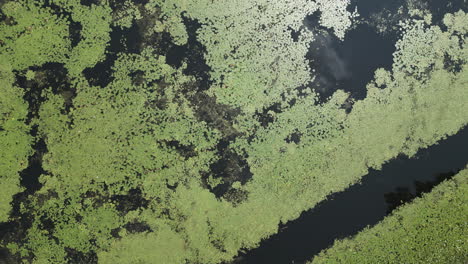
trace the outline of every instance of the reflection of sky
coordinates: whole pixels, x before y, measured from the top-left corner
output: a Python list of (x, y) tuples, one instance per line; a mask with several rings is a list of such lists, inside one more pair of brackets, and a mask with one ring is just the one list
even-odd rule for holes
[(332, 39), (329, 34), (325, 34), (319, 36), (317, 40), (325, 47), (321, 55), (330, 73), (333, 75), (334, 79), (339, 81), (345, 79), (349, 78), (350, 74), (348, 67), (345, 62), (340, 56), (337, 51), (333, 46)]
[(325, 98), (332, 95), (337, 89), (341, 89), (351, 93), (352, 97), (359, 99), (363, 99), (366, 94), (366, 85), (373, 79), (375, 70), (379, 68), (385, 68), (390, 69), (393, 59), (392, 55), (395, 50), (395, 40), (379, 35), (371, 28), (368, 25), (362, 24), (351, 30), (347, 34), (344, 41), (341, 41), (333, 35), (323, 31), (317, 31), (315, 40), (311, 45), (310, 59), (312, 59), (311, 64), (311, 68), (315, 69), (316, 78), (313, 87)]

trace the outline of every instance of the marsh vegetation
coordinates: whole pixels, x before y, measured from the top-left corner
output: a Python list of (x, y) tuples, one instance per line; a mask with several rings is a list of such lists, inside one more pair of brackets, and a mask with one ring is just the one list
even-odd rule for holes
[[(468, 123), (467, 54), (465, 39), (468, 31), (466, 6), (455, 1), (444, 14), (434, 13), (421, 1), (405, 0), (387, 28), (380, 21), (394, 8), (385, 6), (378, 12), (364, 11), (360, 17), (360, 2), (325, 0), (236, 1), (118, 0), (13, 0), (0, 2), (0, 257), (8, 263), (217, 263), (231, 261), (239, 253), (259, 246), (260, 241), (278, 232), (278, 228), (337, 193), (360, 181), (369, 171), (380, 170), (386, 162), (402, 155), (412, 158), (419, 151), (457, 133)], [(457, 198), (464, 174), (439, 188)], [(439, 255), (461, 259), (463, 251), (449, 249)], [(322, 259), (333, 258), (335, 248), (320, 255)], [(372, 36), (367, 43), (361, 39), (368, 34)], [(367, 52), (374, 58), (360, 58)], [(394, 225), (389, 219), (382, 226)], [(448, 208), (436, 207), (437, 213)]]

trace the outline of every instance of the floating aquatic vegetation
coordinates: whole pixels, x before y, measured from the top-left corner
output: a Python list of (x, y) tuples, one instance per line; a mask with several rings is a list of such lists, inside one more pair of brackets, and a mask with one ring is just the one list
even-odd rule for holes
[[(403, 25), (403, 37), (397, 43), (392, 70), (376, 69), (375, 80), (367, 85), (367, 98), (355, 102), (351, 112), (346, 110), (350, 95), (340, 89), (321, 104), (312, 83), (315, 77), (306, 57), (315, 35), (304, 23), (305, 16), (318, 14), (321, 25), (344, 41), (356, 14), (348, 11), (349, 1), (150, 1), (125, 2), (124, 6), (111, 8), (114, 2), (48, 1), (42, 3), (25, 0), (7, 2), (2, 8), (5, 17), (0, 24), (0, 60), (1, 96), (0, 144), (3, 148), (0, 183), (2, 188), (0, 219), (22, 228), (20, 233), (11, 228), (1, 242), (17, 259), (37, 263), (58, 263), (78, 261), (164, 263), (216, 263), (232, 259), (241, 248), (253, 248), (262, 239), (276, 232), (279, 224), (298, 217), (302, 211), (312, 207), (331, 193), (342, 190), (362, 177), (369, 168), (379, 168), (381, 164), (401, 153), (411, 156), (420, 148), (433, 144), (467, 124), (466, 107), (466, 14), (462, 12), (446, 15), (446, 30), (415, 19)], [(29, 165), (27, 160), (35, 152), (43, 170), (34, 179), (41, 185), (12, 202), (12, 196), (22, 192), (19, 173)], [(178, 47), (196, 49), (195, 55), (189, 53), (175, 62), (168, 58)], [(32, 92), (30, 105), (22, 98)], [(40, 149), (34, 142), (42, 142), (47, 146)]]

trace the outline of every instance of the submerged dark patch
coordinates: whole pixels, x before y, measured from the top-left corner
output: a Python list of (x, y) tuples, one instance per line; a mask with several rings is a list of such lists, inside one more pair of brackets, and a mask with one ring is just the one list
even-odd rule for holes
[(27, 123), (30, 123), (33, 117), (38, 117), (38, 113), (40, 106), (45, 100), (41, 92), (45, 89), (52, 88), (52, 92), (55, 94), (63, 94), (66, 92), (70, 92), (74, 94), (74, 90), (69, 83), (68, 72), (62, 63), (46, 63), (42, 65), (28, 68), (34, 72), (34, 79), (28, 80), (23, 73), (17, 72), (16, 75), (16, 85), (26, 90), (24, 97), (24, 100), (28, 102), (29, 106), (28, 117)]
[(112, 30), (110, 34), (110, 42), (106, 50), (106, 56), (105, 60), (97, 63), (94, 67), (85, 69), (83, 73), (90, 85), (95, 86), (105, 87), (113, 81), (113, 67), (118, 57), (118, 54), (122, 52), (139, 53), (141, 41), (140, 33), (136, 24), (133, 25), (133, 26), (127, 29), (123, 29), (119, 27), (111, 27)]
[[(20, 184), (26, 188), (25, 192), (30, 194), (40, 189), (42, 185), (39, 181), (40, 176), (47, 173), (42, 166), (42, 157), (47, 151), (47, 147), (45, 143), (44, 139), (40, 139), (32, 146), (35, 151), (33, 155), (29, 157), (28, 163), (28, 167), (20, 172)], [(33, 132), (37, 134), (37, 128), (33, 128)]]
[(274, 118), (273, 113), (281, 113), (282, 111), (281, 103), (275, 103), (270, 106), (263, 109), (255, 114), (259, 122), (262, 127), (266, 128), (272, 123), (275, 121), (275, 116)]
[(130, 222), (132, 223), (128, 223), (123, 226), (129, 233), (137, 233), (152, 232), (152, 230), (148, 224), (147, 223), (139, 222)]
[(237, 181), (244, 184), (253, 177), (247, 161), (247, 157), (237, 153), (229, 147), (230, 143), (235, 141), (240, 134), (233, 126), (233, 119), (240, 113), (238, 109), (232, 109), (231, 107), (217, 103), (215, 98), (209, 96), (203, 92), (198, 92), (196, 95), (190, 98), (196, 109), (196, 115), (198, 119), (205, 122), (211, 127), (221, 132), (224, 137), (217, 143), (217, 154), (220, 158), (219, 160), (210, 165), (210, 171), (203, 178), (207, 187), (206, 179), (211, 175), (214, 179), (222, 179), (222, 183), (213, 188), (207, 188), (219, 198), (223, 197), (234, 203), (239, 203), (248, 197), (246, 193), (242, 193), (232, 188), (232, 184)]
[[(64, 103), (65, 107), (70, 106), (74, 94), (74, 90), (70, 86), (67, 76), (67, 71), (62, 64), (56, 63), (46, 63), (41, 66), (30, 68), (35, 74), (33, 79), (29, 80), (20, 73), (16, 73), (16, 85), (25, 89), (24, 100), (28, 102), (28, 113), (26, 123), (31, 125), (33, 120), (39, 118), (39, 110), (45, 99), (42, 93), (44, 89), (52, 87), (52, 91), (56, 94), (63, 94), (67, 92), (73, 94)], [(32, 125), (30, 132), (31, 136), (36, 139), (33, 145), (33, 153), (28, 159), (28, 167), (20, 172), (20, 184), (25, 187), (25, 191), (19, 196), (24, 196), (35, 192), (40, 189), (42, 185), (40, 184), (39, 179), (41, 175), (46, 173), (42, 166), (42, 157), (47, 151), (46, 138), (38, 138), (38, 125)]]
[(86, 6), (90, 6), (94, 4), (94, 5), (98, 5), (100, 1), (101, 0), (80, 0), (80, 4)]
[(297, 131), (292, 133), (284, 140), (288, 143), (292, 143), (299, 144), (301, 139), (302, 134), (299, 132)]
[(197, 21), (184, 17), (183, 18), (184, 22), (188, 35), (188, 42), (186, 46), (187, 54), (186, 52), (187, 62), (187, 68), (183, 72), (184, 74), (189, 75), (195, 76), (199, 85), (201, 90), (206, 90), (211, 86), (210, 74), (211, 68), (207, 64), (205, 59), (206, 49), (197, 39), (197, 30), (203, 25)]
[(82, 263), (91, 264), (97, 264), (98, 262), (98, 258), (96, 253), (94, 252), (90, 252), (86, 253), (79, 251), (78, 250), (66, 247), (65, 250), (67, 254), (67, 259), (69, 264), (84, 264)]
[(82, 27), (81, 23), (73, 21), (69, 23), (69, 34), (72, 48), (77, 46), (81, 39), (81, 35)]
[(232, 187), (233, 183), (237, 181), (244, 185), (247, 181), (251, 179), (253, 175), (250, 170), (250, 168), (245, 158), (226, 147), (221, 147), (220, 151), (221, 158), (210, 166), (211, 172), (215, 179), (221, 178), (223, 182), (215, 187), (211, 190), (218, 198), (223, 196), (231, 190), (229, 197), (239, 197), (240, 194), (235, 191)]
[(187, 160), (188, 159), (197, 155), (197, 151), (196, 153), (195, 148), (193, 145), (184, 145), (179, 142), (180, 141), (173, 140), (172, 141), (168, 141), (164, 142), (168, 147), (174, 149), (183, 157)]
[(7, 264), (14, 263), (13, 260), (13, 259), (9, 252), (6, 248), (0, 248), (0, 263), (3, 264)]
[(116, 202), (116, 209), (121, 212), (124, 213), (141, 208), (145, 208), (148, 206), (149, 202), (148, 200), (144, 198), (142, 193), (140, 189), (131, 189), (128, 193), (127, 195), (115, 195), (111, 197), (111, 199), (115, 204)]

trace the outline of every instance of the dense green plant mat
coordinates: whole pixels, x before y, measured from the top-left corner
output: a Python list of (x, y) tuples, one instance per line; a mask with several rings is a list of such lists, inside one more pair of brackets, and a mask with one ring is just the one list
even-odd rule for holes
[(468, 231), (466, 219), (466, 213), (468, 209), (468, 168), (458, 174), (452, 179), (444, 182), (437, 186), (429, 193), (409, 204), (400, 207), (376, 226), (363, 230), (354, 237), (336, 241), (333, 246), (316, 256), (311, 263), (451, 263), (465, 263), (468, 259), (468, 245), (467, 241)]
[[(36, 263), (63, 263), (67, 261), (111, 263), (214, 263), (232, 259), (240, 248), (250, 248), (277, 231), (279, 223), (297, 218), (302, 211), (313, 207), (328, 195), (359, 181), (369, 168), (379, 168), (386, 161), (401, 153), (412, 156), (417, 150), (455, 133), (468, 122), (467, 53), (465, 38), (468, 30), (467, 13), (446, 14), (444, 29), (430, 24), (430, 14), (425, 13), (425, 19), (407, 19), (402, 22), (402, 38), (398, 41), (392, 70), (377, 69), (374, 80), (367, 86), (368, 98), (354, 103), (352, 111), (347, 113), (345, 105), (350, 102), (349, 94), (339, 91), (323, 103), (309, 83), (315, 78), (305, 58), (314, 33), (301, 26), (305, 16), (321, 11), (320, 24), (342, 39), (357, 15), (346, 10), (348, 1), (268, 1), (264, 0), (210, 1), (151, 0), (147, 3), (94, 1), (62, 0), (38, 1), (20, 0), (3, 3), (0, 27), (0, 186), (0, 221), (9, 222), (16, 228), (2, 238), (1, 244), (19, 259)], [(37, 191), (25, 190), (20, 183), (20, 175), (28, 165), (28, 159), (35, 152), (45, 172), (39, 177), (40, 187)], [(165, 56), (178, 46), (188, 48), (191, 55), (178, 66)], [(138, 44), (130, 37), (112, 40), (111, 34), (138, 31)], [(292, 39), (289, 28), (302, 33), (297, 40)], [(206, 60), (209, 71), (202, 71), (203, 65), (192, 59)], [(47, 149), (32, 149), (43, 141)], [(295, 135), (301, 140), (288, 140)]]

